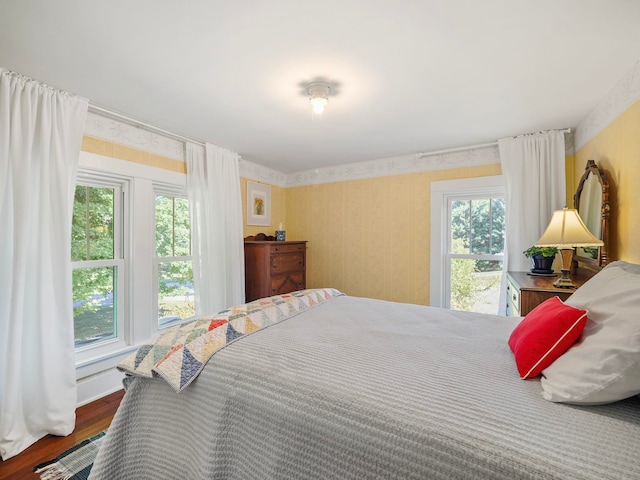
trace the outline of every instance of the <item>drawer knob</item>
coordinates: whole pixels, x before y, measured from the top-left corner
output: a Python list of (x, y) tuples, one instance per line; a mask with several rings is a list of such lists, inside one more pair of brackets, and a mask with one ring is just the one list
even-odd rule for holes
[(512, 297), (512, 298), (515, 302), (516, 299), (516, 297), (515, 293)]
[(278, 264), (276, 263), (274, 263), (273, 266), (273, 268), (278, 268)]

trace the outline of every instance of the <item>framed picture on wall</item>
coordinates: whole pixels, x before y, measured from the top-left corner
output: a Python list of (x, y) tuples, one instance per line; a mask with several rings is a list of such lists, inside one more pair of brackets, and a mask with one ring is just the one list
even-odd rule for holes
[(265, 185), (248, 181), (247, 184), (247, 224), (250, 225), (269, 226), (271, 218), (271, 188), (269, 185)]

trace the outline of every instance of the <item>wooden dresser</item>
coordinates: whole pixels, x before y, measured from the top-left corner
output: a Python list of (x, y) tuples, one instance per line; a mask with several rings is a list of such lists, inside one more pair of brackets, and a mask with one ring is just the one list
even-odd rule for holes
[[(570, 297), (576, 289), (558, 288), (552, 285), (558, 277), (552, 277), (536, 276), (530, 275), (526, 272), (507, 272), (506, 303), (506, 312), (507, 316), (525, 316), (538, 305), (548, 299), (554, 296), (558, 296), (563, 301)], [(572, 275), (573, 282), (579, 287), (589, 278), (585, 276)]]
[(245, 279), (246, 301), (249, 302), (259, 298), (292, 292), (306, 288), (306, 241), (257, 241), (245, 240), (244, 246), (245, 258)]

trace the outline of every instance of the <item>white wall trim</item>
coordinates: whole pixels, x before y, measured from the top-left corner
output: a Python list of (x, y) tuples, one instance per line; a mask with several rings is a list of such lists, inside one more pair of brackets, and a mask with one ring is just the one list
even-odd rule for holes
[(421, 153), (347, 164), (310, 170), (287, 174), (286, 179), (286, 186), (291, 187), (362, 179), (456, 168), (500, 163), (498, 148), (494, 143), (488, 146), (472, 147), (457, 149), (453, 152), (437, 153)]
[(77, 381), (77, 407), (87, 404), (98, 399), (102, 398), (123, 388), (122, 381), (124, 377), (124, 373), (114, 368), (112, 368)]
[(638, 61), (603, 99), (599, 103), (591, 113), (578, 125), (575, 135), (575, 150), (578, 151), (628, 108), (640, 98), (640, 61)]
[(87, 118), (85, 124), (84, 133), (90, 136), (99, 138), (119, 144), (139, 149), (185, 162), (184, 146), (184, 142), (174, 139), (128, 124), (88, 111)]
[(431, 182), (431, 202), (430, 223), (431, 227), (430, 242), (430, 306), (444, 307), (446, 303), (445, 295), (447, 291), (445, 287), (446, 276), (444, 250), (447, 240), (445, 236), (447, 229), (444, 223), (448, 221), (445, 209), (449, 197), (465, 195), (480, 195), (495, 192), (496, 188), (505, 188), (505, 181), (503, 175), (497, 175), (435, 182)]
[(286, 183), (285, 179), (286, 175), (285, 174), (241, 158), (239, 164), (240, 176), (247, 179), (262, 182), (281, 187), (285, 187)]

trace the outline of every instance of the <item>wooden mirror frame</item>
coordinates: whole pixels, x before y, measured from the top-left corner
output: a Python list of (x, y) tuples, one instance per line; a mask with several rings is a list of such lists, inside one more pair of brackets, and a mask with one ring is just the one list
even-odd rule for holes
[(580, 266), (590, 267), (599, 269), (607, 265), (609, 261), (608, 249), (609, 229), (610, 208), (609, 197), (609, 184), (605, 172), (599, 168), (594, 160), (588, 160), (584, 173), (580, 180), (576, 191), (574, 195), (574, 208), (579, 211), (580, 200), (584, 185), (590, 174), (594, 174), (600, 183), (602, 191), (601, 218), (601, 239), (605, 245), (598, 248), (598, 258), (594, 259), (574, 254), (574, 261)]

